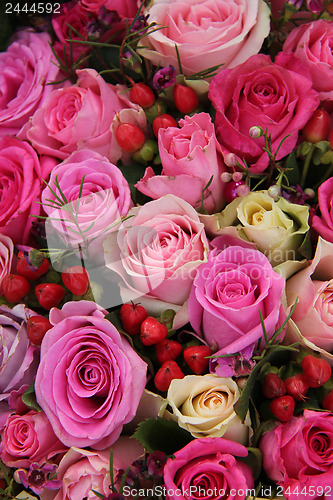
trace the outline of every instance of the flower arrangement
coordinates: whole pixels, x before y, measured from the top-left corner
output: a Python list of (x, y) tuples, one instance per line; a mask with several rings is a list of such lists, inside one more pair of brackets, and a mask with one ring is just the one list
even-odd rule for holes
[(328, 0), (52, 0), (41, 2), (18, 0), (0, 5), (0, 338), (0, 498), (36, 500), (136, 499), (169, 500), (273, 498), (298, 499), (333, 498), (333, 213), (333, 75), (333, 3)]

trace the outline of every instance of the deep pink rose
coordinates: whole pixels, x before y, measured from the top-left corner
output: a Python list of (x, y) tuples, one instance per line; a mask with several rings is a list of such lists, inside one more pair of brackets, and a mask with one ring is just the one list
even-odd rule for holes
[(33, 383), (39, 360), (38, 349), (31, 345), (27, 337), (27, 328), (26, 323), (29, 317), (37, 314), (23, 305), (23, 304), (15, 305), (12, 309), (4, 305), (0, 306), (0, 430), (3, 426), (8, 416), (9, 410), (8, 401), (11, 395), (12, 391), (17, 391), (24, 385), (28, 386)]
[(208, 113), (200, 113), (192, 116), (187, 116), (179, 121), (180, 128), (176, 127), (168, 127), (159, 131), (158, 138), (159, 152), (163, 169), (161, 175), (155, 176), (152, 168), (148, 167), (143, 178), (136, 184), (136, 188), (147, 196), (157, 199), (166, 194), (173, 194), (188, 202), (195, 208), (200, 207), (204, 189), (212, 177), (212, 181), (204, 194), (204, 208), (209, 214), (219, 211), (224, 205), (223, 191), (225, 185), (221, 180), (221, 175), (225, 168), (222, 158), (219, 153), (219, 146), (216, 139), (214, 126)]
[(137, 2), (137, 0), (79, 0), (81, 7), (90, 13), (98, 15), (102, 6), (104, 6), (109, 11), (116, 11), (120, 17), (125, 18), (134, 18), (138, 10), (138, 8), (141, 2)]
[[(306, 268), (298, 272), (287, 280), (286, 287), (287, 302), (290, 309), (298, 297), (298, 300), (292, 319), (298, 329), (297, 333), (301, 335), (305, 341), (311, 343), (310, 347), (315, 349), (319, 348), (329, 351), (333, 351), (333, 310), (332, 306), (333, 278), (333, 243), (328, 242), (319, 237), (315, 254), (314, 259), (308, 263)], [(287, 326), (287, 335), (292, 334), (295, 325), (291, 324)]]
[(103, 242), (106, 266), (115, 271), (123, 278), (123, 298), (127, 301), (135, 297), (152, 312), (172, 308), (176, 310), (183, 305), (188, 297), (197, 267), (206, 260), (208, 251), (208, 242), (204, 229), (195, 210), (185, 201), (172, 195), (166, 195), (159, 199), (131, 209), (128, 215), (134, 215), (126, 220), (120, 228), (118, 233), (111, 235)]
[(41, 348), (41, 361), (36, 375), (35, 389), (38, 402), (45, 412), (58, 438), (67, 446), (92, 447), (96, 449), (103, 449), (116, 441), (121, 433), (124, 424), (130, 422), (135, 415), (146, 381), (146, 364), (136, 353), (128, 342), (104, 316), (100, 310), (92, 311), (89, 302), (81, 301), (63, 309), (63, 315), (67, 316), (58, 322), (59, 316), (50, 311), (50, 320), (54, 327), (49, 330), (45, 336)]
[(222, 148), (223, 155), (233, 153), (237, 155), (241, 164), (244, 158), (253, 172), (262, 172), (268, 166), (269, 160), (267, 153), (262, 150), (265, 144), (264, 137), (255, 139), (249, 136), (249, 129), (254, 126), (259, 126), (270, 134), (272, 139), (272, 149), (274, 153), (284, 138), (289, 135), (283, 143), (277, 155), (278, 160), (290, 153), (295, 146), (300, 131), (312, 115), (319, 103), (318, 95), (312, 88), (312, 83), (304, 67), (304, 75), (297, 64), (297, 71), (292, 71), (272, 62), (269, 56), (260, 54), (251, 57), (243, 64), (233, 69), (222, 70), (214, 78), (210, 85), (209, 96), (216, 111), (215, 123), (217, 136)]
[(40, 154), (47, 154), (64, 160), (74, 151), (84, 149), (90, 149), (108, 158), (113, 163), (115, 163), (124, 155), (115, 138), (114, 130), (120, 122), (127, 122), (135, 124), (145, 131), (146, 125), (146, 117), (142, 108), (130, 102), (126, 94), (122, 93), (126, 87), (122, 86), (117, 87), (107, 83), (94, 69), (77, 70), (78, 78), (77, 84), (70, 87), (53, 91), (43, 105), (33, 116), (29, 127), (25, 132), (29, 140)]
[(253, 488), (254, 484), (251, 467), (238, 459), (248, 455), (248, 450), (241, 444), (221, 438), (210, 438), (196, 439), (174, 454), (173, 458), (169, 458), (164, 468), (164, 479), (168, 500), (178, 499), (183, 500), (207, 499), (214, 500), (222, 499), (237, 500), (245, 499), (249, 490)]
[[(72, 498), (92, 498), (92, 489), (106, 496), (110, 493), (110, 447), (99, 452), (73, 447), (66, 454), (61, 461), (57, 470), (57, 477), (61, 482), (61, 489), (57, 492), (46, 491), (40, 495), (42, 500), (66, 500)], [(125, 470), (137, 459), (144, 453), (143, 447), (134, 439), (128, 437), (122, 436), (112, 445), (113, 455), (113, 473), (115, 478), (119, 469)]]
[[(266, 36), (269, 32), (269, 18), (270, 12), (268, 6), (261, 0), (159, 0), (154, 2), (147, 11), (150, 23), (154, 22), (163, 27), (144, 38), (142, 43), (149, 48), (143, 48), (140, 52), (156, 66), (168, 67), (171, 63), (180, 72), (175, 45), (179, 52), (183, 74), (190, 75), (220, 64), (224, 67), (233, 67), (245, 61), (252, 55), (258, 53)], [(198, 54), (205, 54), (199, 58)]]
[(12, 240), (8, 237), (4, 235), (0, 231), (0, 295), (3, 295), (3, 290), (2, 283), (3, 279), (6, 275), (10, 273), (12, 264), (12, 260), (14, 255), (14, 246)]
[(45, 185), (42, 179), (47, 179), (49, 165), (40, 161), (34, 149), (26, 142), (15, 138), (7, 137), (3, 137), (0, 141), (0, 190), (1, 194), (0, 215), (0, 232), (13, 240), (14, 244), (28, 244), (31, 240), (31, 228), (36, 216), (41, 213), (41, 208), (39, 203), (41, 192)]
[(320, 236), (329, 242), (333, 243), (333, 214), (332, 210), (333, 204), (333, 177), (331, 177), (321, 184), (318, 190), (318, 200), (320, 212), (320, 215), (314, 215), (311, 222), (311, 225)]
[(303, 415), (293, 417), (290, 421), (285, 424), (281, 423), (262, 436), (259, 446), (263, 454), (263, 466), (267, 475), (278, 484), (283, 486), (285, 497), (293, 500), (315, 498), (331, 498), (333, 481), (333, 413), (327, 412), (305, 410)]
[(23, 415), (11, 415), (8, 419), (2, 435), (0, 459), (9, 467), (21, 468), (28, 468), (32, 462), (36, 462), (42, 464), (59, 453), (67, 451), (66, 449), (56, 436), (44, 412), (30, 411)]
[(55, 88), (47, 83), (59, 80), (59, 70), (49, 44), (51, 37), (45, 33), (34, 33), (28, 30), (18, 32), (15, 36), (13, 42), (5, 52), (0, 53), (1, 92), (0, 99), (0, 137), (7, 135), (16, 135), (21, 128), (42, 104), (49, 93)]
[(213, 249), (208, 256), (208, 261), (199, 267), (191, 291), (188, 308), (190, 321), (195, 331), (202, 336), (210, 345), (214, 344), (226, 354), (242, 352), (250, 346), (253, 350), (259, 339), (263, 337), (263, 332), (259, 312), (261, 311), (267, 334), (268, 340), (273, 334), (277, 328), (280, 317), (284, 315), (281, 299), (285, 284), (285, 280), (274, 271), (270, 263), (265, 255), (243, 243), (236, 241), (230, 246), (225, 247), (224, 235), (212, 240)]
[[(133, 204), (131, 198), (130, 188), (120, 170), (106, 158), (90, 150), (86, 149), (74, 153), (52, 170), (49, 182), (42, 194), (43, 209), (50, 218), (46, 224), (46, 237), (51, 240), (54, 236), (57, 240), (62, 239), (69, 248), (84, 247), (85, 240), (91, 243), (93, 249), (100, 249), (101, 242), (110, 232), (118, 229), (117, 221), (121, 223), (121, 217), (125, 215)], [(56, 196), (61, 196), (56, 184), (57, 182), (68, 202), (65, 206), (67, 212), (62, 208), (58, 208)], [(82, 184), (81, 196), (79, 197)]]
[(291, 32), (283, 46), (283, 51), (287, 53), (291, 52), (309, 68), (313, 79), (313, 87), (319, 94), (320, 100), (333, 99), (333, 57), (331, 49), (333, 41), (333, 26), (331, 21), (318, 20), (302, 25), (296, 28)]

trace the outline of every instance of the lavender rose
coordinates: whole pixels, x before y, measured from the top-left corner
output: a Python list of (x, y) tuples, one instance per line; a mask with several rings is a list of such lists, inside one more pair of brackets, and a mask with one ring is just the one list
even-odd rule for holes
[(248, 455), (248, 451), (243, 445), (221, 438), (203, 438), (194, 440), (180, 450), (174, 453), (174, 457), (168, 459), (164, 468), (164, 479), (168, 500), (178, 499), (183, 500), (193, 500), (200, 498), (215, 500), (228, 498), (236, 500), (242, 500), (246, 498), (254, 484), (251, 468), (238, 459)]
[(45, 335), (41, 348), (41, 361), (36, 375), (35, 389), (38, 402), (45, 412), (55, 433), (66, 446), (92, 447), (96, 449), (103, 449), (116, 441), (121, 433), (124, 424), (130, 422), (135, 415), (146, 381), (146, 364), (135, 352), (128, 342), (104, 316), (104, 312), (96, 304), (83, 301), (67, 303), (60, 312), (55, 308), (50, 311), (50, 322), (55, 325)]
[(216, 344), (220, 350), (219, 354), (230, 354), (244, 351), (249, 347), (252, 351), (263, 334), (259, 312), (261, 311), (267, 334), (268, 340), (276, 330), (280, 318), (284, 315), (281, 299), (285, 284), (285, 280), (274, 271), (267, 258), (260, 252), (237, 240), (230, 246), (225, 247), (224, 236), (219, 236), (212, 241), (213, 248), (208, 257), (208, 261), (198, 268), (191, 292), (188, 306), (190, 322), (197, 333), (203, 336), (209, 344)]

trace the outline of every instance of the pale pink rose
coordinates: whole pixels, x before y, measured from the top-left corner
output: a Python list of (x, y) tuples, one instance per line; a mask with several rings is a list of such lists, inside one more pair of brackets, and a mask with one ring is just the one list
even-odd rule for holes
[(46, 414), (58, 438), (67, 446), (92, 447), (99, 450), (111, 445), (119, 438), (124, 424), (129, 423), (135, 416), (146, 382), (146, 363), (138, 356), (124, 336), (119, 333), (111, 322), (101, 316), (101, 311), (98, 306), (92, 307), (88, 302), (80, 301), (63, 308), (61, 316), (50, 313), (50, 322), (55, 325), (45, 334), (41, 348), (41, 360), (36, 374), (35, 387), (37, 401)]
[(299, 26), (292, 31), (285, 42), (282, 50), (287, 53), (291, 52), (306, 65), (310, 69), (313, 81), (313, 88), (319, 93), (320, 101), (333, 99), (333, 57), (331, 49), (333, 41), (333, 26), (332, 21), (318, 20)]
[(145, 303), (149, 310), (153, 311), (154, 307), (167, 309), (166, 303), (173, 308), (178, 309), (188, 298), (197, 267), (206, 260), (209, 244), (204, 229), (204, 225), (200, 222), (197, 212), (185, 201), (173, 195), (165, 195), (159, 199), (134, 208), (129, 211), (129, 217), (120, 228), (118, 233), (111, 235), (103, 242), (106, 266), (110, 269), (116, 271), (123, 279), (122, 283), (124, 296), (128, 301), (131, 293), (133, 298), (140, 298), (140, 303)]
[(3, 295), (3, 291), (2, 282), (4, 277), (11, 272), (12, 262), (14, 254), (14, 245), (11, 239), (0, 232), (0, 295)]
[(45, 33), (35, 33), (27, 30), (18, 32), (14, 37), (12, 43), (5, 52), (0, 53), (1, 94), (0, 99), (0, 137), (7, 135), (16, 135), (21, 128), (42, 104), (47, 96), (55, 87), (49, 83), (62, 79), (59, 74), (59, 70), (49, 44), (51, 37)]
[[(103, 495), (107, 496), (111, 493), (110, 486), (110, 447), (99, 452), (72, 447), (66, 454), (61, 461), (57, 470), (57, 479), (61, 480), (61, 487), (58, 492), (50, 491), (44, 491), (40, 496), (42, 500), (62, 500), (87, 498), (88, 500), (97, 498), (92, 489)], [(126, 470), (130, 465), (144, 453), (143, 447), (134, 439), (123, 436), (112, 446), (113, 454), (113, 470), (114, 478), (120, 469)]]
[(13, 240), (14, 244), (27, 244), (32, 241), (31, 228), (36, 216), (40, 215), (41, 211), (41, 207), (39, 203), (41, 192), (45, 185), (43, 181), (47, 179), (50, 167), (53, 163), (40, 161), (35, 150), (26, 142), (15, 138), (7, 137), (3, 137), (0, 141), (0, 190), (1, 194), (0, 215), (0, 232)]
[(283, 487), (284, 496), (291, 500), (306, 500), (312, 497), (317, 498), (331, 498), (332, 492), (331, 488), (333, 483), (333, 414), (329, 412), (305, 410), (302, 416), (294, 416), (287, 424), (280, 423), (263, 435), (260, 441), (259, 446), (263, 455), (263, 467), (268, 477)]
[(218, 212), (224, 205), (223, 191), (225, 184), (221, 180), (221, 175), (226, 169), (219, 151), (219, 145), (216, 138), (214, 126), (208, 113), (200, 113), (192, 116), (187, 116), (179, 121), (179, 127), (168, 127), (159, 131), (158, 138), (159, 152), (163, 169), (160, 176), (155, 175), (151, 167), (147, 168), (144, 176), (135, 186), (139, 191), (153, 199), (157, 199), (166, 194), (173, 194), (188, 202), (195, 208), (201, 207), (203, 191), (212, 177), (212, 181), (204, 193), (204, 209), (209, 213)]
[(267, 154), (263, 149), (265, 142), (264, 137), (252, 138), (249, 133), (250, 127), (259, 126), (271, 136), (272, 150), (275, 154), (282, 140), (284, 140), (277, 154), (277, 160), (281, 159), (292, 151), (296, 144), (300, 132), (318, 106), (319, 100), (317, 92), (312, 89), (312, 82), (306, 67), (296, 60), (294, 71), (284, 66), (291, 62), (283, 60), (272, 63), (270, 56), (259, 54), (251, 57), (244, 63), (232, 69), (223, 69), (215, 76), (210, 85), (209, 96), (216, 111), (215, 124), (217, 137), (222, 149), (224, 157), (230, 153), (234, 153), (242, 165), (244, 159), (253, 172), (262, 172), (268, 166), (269, 158)]
[(57, 455), (66, 451), (66, 447), (61, 443), (54, 433), (49, 421), (43, 412), (30, 411), (23, 415), (14, 414), (9, 417), (1, 437), (1, 451), (0, 456), (2, 461), (9, 467), (22, 468), (28, 468), (32, 462), (36, 462), (41, 464)]
[[(183, 74), (189, 75), (220, 64), (224, 67), (233, 67), (245, 61), (252, 55), (258, 53), (266, 36), (269, 32), (269, 9), (265, 2), (260, 0), (156, 0), (147, 11), (150, 23), (154, 22), (163, 27), (143, 39), (142, 44), (149, 47), (141, 49), (142, 55), (150, 60), (157, 66), (167, 67), (171, 64), (180, 72), (175, 45), (179, 52)], [(199, 58), (198, 54), (205, 54)]]
[(287, 280), (286, 287), (288, 305), (290, 308), (298, 297), (298, 302), (292, 317), (293, 322), (295, 323), (300, 333), (307, 341), (312, 343), (314, 348), (319, 348), (329, 351), (333, 351), (333, 310), (332, 306), (333, 288), (333, 244), (319, 237), (315, 254), (314, 259), (309, 262), (308, 266)]
[(64, 160), (74, 151), (84, 149), (90, 149), (108, 158), (114, 164), (124, 156), (122, 151), (116, 140), (114, 131), (121, 121), (135, 124), (145, 131), (146, 127), (146, 117), (142, 108), (130, 102), (126, 94), (122, 93), (127, 87), (108, 84), (94, 69), (77, 70), (78, 78), (77, 84), (70, 87), (53, 91), (43, 105), (32, 118), (29, 126), (25, 131), (28, 139), (40, 154), (47, 154)]

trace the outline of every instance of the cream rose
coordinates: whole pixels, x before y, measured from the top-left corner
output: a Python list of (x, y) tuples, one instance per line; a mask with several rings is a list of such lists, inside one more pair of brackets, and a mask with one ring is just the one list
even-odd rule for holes
[(234, 405), (240, 397), (240, 393), (237, 384), (230, 378), (223, 378), (213, 374), (202, 375), (204, 376), (191, 375), (187, 376), (182, 379), (175, 379), (172, 381), (167, 394), (167, 402), (173, 411), (168, 413), (173, 420), (177, 421), (178, 425), (190, 432), (193, 437), (200, 438), (208, 436), (213, 437), (223, 437), (243, 444), (247, 444), (249, 439), (249, 419), (244, 425), (240, 420), (234, 409)]

